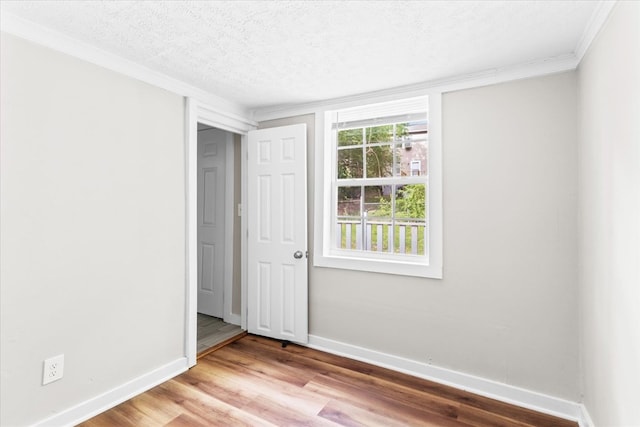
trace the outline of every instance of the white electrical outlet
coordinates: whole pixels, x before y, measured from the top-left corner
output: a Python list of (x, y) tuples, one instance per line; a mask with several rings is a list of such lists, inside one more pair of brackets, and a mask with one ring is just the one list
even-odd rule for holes
[(63, 377), (64, 361), (64, 354), (63, 354), (44, 360), (43, 377), (42, 386), (52, 382), (60, 379)]

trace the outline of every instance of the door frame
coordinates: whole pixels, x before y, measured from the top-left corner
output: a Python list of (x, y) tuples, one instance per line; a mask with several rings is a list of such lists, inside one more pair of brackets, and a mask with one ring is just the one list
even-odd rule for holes
[[(197, 226), (197, 132), (197, 126), (198, 122), (223, 130), (241, 135), (241, 157), (242, 171), (246, 171), (247, 161), (247, 133), (257, 128), (257, 123), (242, 117), (222, 112), (187, 96), (185, 100), (185, 172), (186, 198), (185, 221), (186, 244), (185, 251), (186, 288), (185, 295), (185, 345), (184, 350), (189, 368), (196, 364), (197, 352)], [(246, 257), (247, 251), (246, 242), (248, 218), (249, 213), (244, 208), (241, 217), (241, 311), (240, 318), (241, 328), (246, 330), (247, 318), (247, 296)], [(233, 191), (228, 191), (231, 195), (231, 202), (226, 206), (225, 215), (227, 219), (231, 216), (232, 224), (236, 213), (236, 208), (233, 204)], [(241, 177), (241, 206), (246, 207), (246, 172), (242, 172)], [(233, 240), (233, 231), (230, 226), (225, 233), (225, 249), (230, 248)], [(231, 307), (225, 298), (224, 313), (227, 318), (227, 308), (230, 314)], [(231, 159), (231, 182), (233, 182), (233, 157)], [(227, 188), (230, 181), (228, 172), (225, 181)], [(227, 285), (226, 273), (225, 275), (225, 293)]]

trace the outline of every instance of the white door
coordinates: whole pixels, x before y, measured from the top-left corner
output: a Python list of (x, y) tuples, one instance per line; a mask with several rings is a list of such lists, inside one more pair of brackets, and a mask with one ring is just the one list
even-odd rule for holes
[(198, 131), (198, 180), (197, 184), (198, 192), (197, 200), (198, 208), (197, 216), (198, 226), (198, 282), (197, 311), (211, 316), (223, 318), (223, 301), (225, 254), (224, 250), (225, 246), (225, 154), (227, 138), (227, 132), (216, 129)]
[(250, 333), (296, 342), (306, 343), (308, 339), (308, 290), (306, 186), (306, 124), (251, 131), (248, 136), (247, 199), (249, 217), (248, 228), (248, 266), (247, 303), (248, 307), (247, 326)]

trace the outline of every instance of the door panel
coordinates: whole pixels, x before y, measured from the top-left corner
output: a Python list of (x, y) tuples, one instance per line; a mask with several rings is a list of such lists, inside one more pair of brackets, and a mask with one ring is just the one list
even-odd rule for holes
[(274, 338), (304, 343), (308, 340), (307, 238), (306, 185), (306, 124), (248, 132), (248, 212), (256, 217), (248, 221), (248, 328), (249, 332)]
[(227, 138), (226, 132), (216, 129), (209, 129), (198, 132), (198, 284), (198, 312), (219, 318), (223, 318), (223, 301), (225, 258), (224, 248), (225, 230), (225, 157)]
[[(216, 184), (218, 180), (218, 167), (212, 168), (204, 168), (203, 171), (203, 185), (202, 185), (204, 201), (203, 202), (203, 212), (202, 225), (216, 227), (216, 200), (219, 196)], [(209, 158), (206, 163), (210, 163)]]

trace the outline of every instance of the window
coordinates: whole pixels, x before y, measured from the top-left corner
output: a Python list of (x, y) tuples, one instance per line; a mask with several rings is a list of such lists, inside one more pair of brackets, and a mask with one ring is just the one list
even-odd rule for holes
[(437, 278), (441, 276), (441, 213), (439, 127), (439, 95), (432, 98), (422, 97), (324, 112), (323, 122), (322, 152), (317, 155), (316, 184), (322, 183), (322, 191), (317, 191), (316, 229), (314, 265)]
[(421, 175), (421, 160), (412, 160), (411, 163), (411, 176)]

